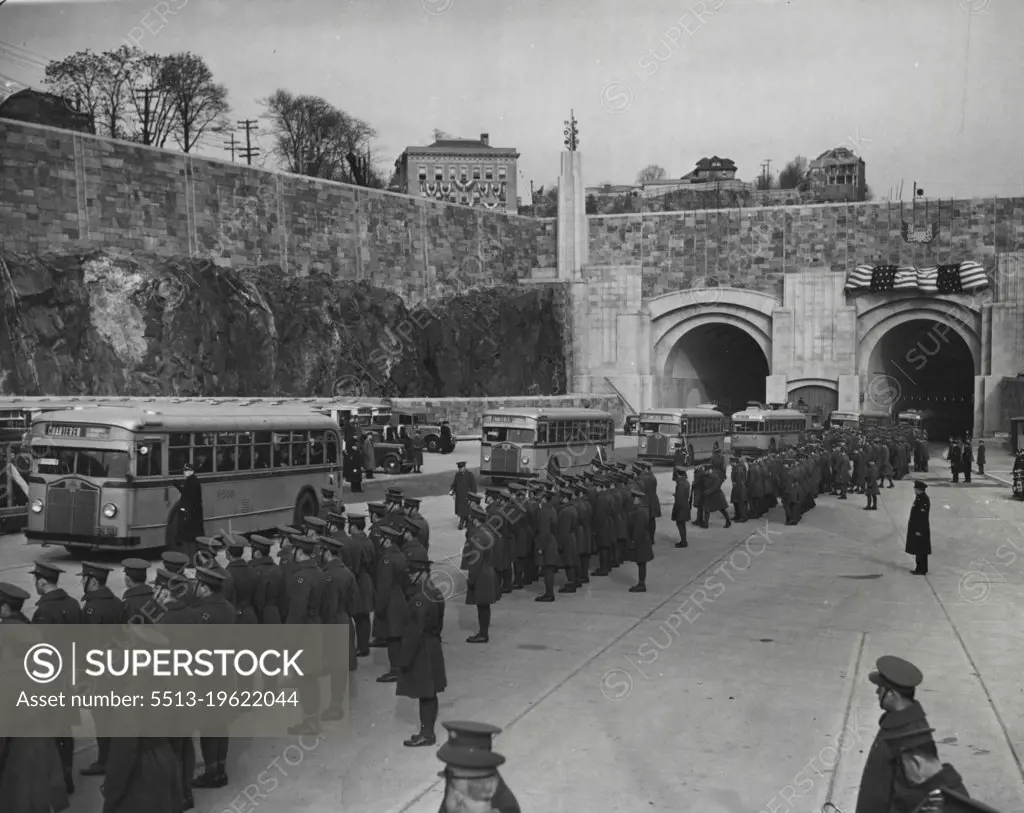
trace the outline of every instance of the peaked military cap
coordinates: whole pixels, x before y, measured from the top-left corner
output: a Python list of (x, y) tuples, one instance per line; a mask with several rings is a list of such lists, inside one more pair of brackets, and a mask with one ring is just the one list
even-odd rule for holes
[(386, 494), (386, 500), (391, 501), (402, 501), (402, 490), (395, 488), (388, 488)]
[(60, 568), (54, 565), (36, 560), (31, 575), (39, 577), (56, 582), (60, 576), (64, 571)]
[(344, 524), (346, 520), (343, 506), (339, 512), (329, 512), (327, 516), (328, 522), (336, 524)]
[(407, 566), (408, 570), (416, 571), (429, 570), (433, 563), (430, 561), (426, 552), (421, 546), (415, 546), (407, 552), (406, 556)]
[(367, 507), (369, 514), (376, 516), (383, 516), (386, 512), (386, 506), (382, 503), (373, 502), (375, 503), (368, 503)]
[(258, 549), (263, 553), (268, 553), (274, 544), (273, 541), (261, 535), (254, 534), (250, 538), (250, 542), (254, 548)]
[(466, 465), (466, 461), (461, 460), (457, 462), (457, 467), (460, 469), (464, 469)]
[(911, 663), (898, 657), (886, 655), (879, 658), (876, 663), (876, 671), (869, 673), (869, 680), (876, 685), (905, 692), (918, 686), (923, 680), (923, 676), (919, 669)]
[(113, 568), (103, 564), (91, 563), (83, 563), (80, 575), (93, 577), (105, 580), (113, 570)]
[(326, 529), (327, 524), (324, 520), (314, 516), (306, 516), (302, 518), (305, 525), (321, 530)]
[(506, 761), (504, 756), (493, 751), (476, 748), (448, 747), (443, 746), (438, 752), (438, 758), (447, 764), (447, 769), (457, 778), (482, 778), (493, 775), (498, 767)]
[(301, 533), (299, 530), (291, 526), (277, 526), (276, 530), (281, 536), (286, 537), (291, 537), (300, 535)]
[(197, 581), (212, 587), (223, 587), (226, 580), (226, 575), (218, 570), (202, 567), (198, 567), (196, 570)]
[(477, 493), (467, 493), (467, 499), (472, 503), (480, 503), (482, 500), (482, 496)]
[(314, 551), (317, 544), (317, 538), (306, 536), (298, 536), (291, 539), (293, 546), (308, 554), (312, 554)]
[[(474, 748), (478, 750), (491, 751), (493, 747), (493, 739), (497, 734), (501, 733), (501, 729), (485, 723), (465, 722), (443, 722), (442, 724), (448, 731), (449, 739), (439, 750), (437, 754), (439, 759), (445, 761), (452, 756), (452, 749), (463, 748)], [(442, 770), (438, 775), (443, 778), (446, 772)], [(454, 758), (459, 759), (456, 754)]]
[(327, 550), (333, 554), (339, 553), (343, 547), (343, 543), (341, 540), (328, 536), (319, 536), (318, 540)]
[(163, 563), (173, 572), (179, 571), (189, 564), (189, 559), (186, 554), (176, 551), (165, 551), (161, 556)]
[(384, 525), (380, 527), (380, 532), (386, 536), (393, 538), (397, 537), (401, 535), (402, 532), (390, 525)]
[(237, 551), (239, 550), (243, 550), (249, 545), (249, 541), (242, 534), (232, 534), (227, 535), (226, 545), (229, 549)]
[(403, 499), (403, 501), (405, 506), (411, 508), (419, 508), (421, 502), (421, 498), (415, 498), (407, 497)]
[(16, 586), (9, 583), (0, 583), (0, 601), (16, 604), (20, 606), (24, 601), (28, 600), (29, 594), (24, 590)]
[(181, 579), (181, 574), (177, 574), (159, 567), (155, 573), (154, 582), (159, 587), (169, 587), (172, 581)]
[(362, 527), (365, 523), (365, 516), (360, 514), (348, 514), (348, 521), (349, 525), (356, 525)]
[(637, 488), (633, 488), (630, 492), (631, 495), (637, 497), (644, 497), (646, 496), (645, 492), (641, 489)]
[(924, 481), (919, 479), (914, 481), (914, 488), (923, 490), (927, 489), (927, 483)]
[(210, 537), (200, 536), (202, 537), (197, 537), (195, 541), (200, 545), (214, 551), (218, 551), (224, 547), (224, 543), (219, 539), (215, 537)]
[(488, 515), (486, 510), (482, 506), (477, 503), (475, 503), (470, 506), (470, 511), (477, 515), (481, 517), (485, 517)]
[(128, 577), (136, 581), (145, 581), (150, 563), (143, 559), (137, 558), (130, 558), (122, 561), (121, 566)]

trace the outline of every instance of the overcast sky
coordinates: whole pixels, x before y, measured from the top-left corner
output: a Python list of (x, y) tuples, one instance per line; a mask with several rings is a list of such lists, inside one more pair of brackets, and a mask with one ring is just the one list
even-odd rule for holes
[[(930, 197), (1024, 196), (1020, 78), (1024, 75), (1024, 0), (618, 0), (166, 0), (78, 0), (64, 3), (10, 0), (0, 7), (0, 76), (38, 87), (44, 61), (88, 48), (97, 51), (115, 47), (134, 36), (141, 48), (164, 54), (188, 49), (203, 56), (229, 91), (234, 119), (255, 118), (262, 112), (256, 100), (279, 88), (319, 96), (372, 124), (378, 132), (377, 152), (389, 165), (406, 146), (426, 144), (434, 127), (468, 138), (488, 131), (492, 145), (519, 149), (522, 190), (557, 179), (565, 118), (576, 109), (586, 183), (629, 183), (647, 163), (663, 165), (671, 177), (682, 176), (704, 155), (733, 158), (743, 180), (753, 180), (766, 158), (776, 170), (797, 154), (811, 157), (843, 143), (864, 157), (868, 182), (879, 199), (904, 182), (907, 201), (915, 179)], [(161, 23), (153, 7), (177, 10)]]

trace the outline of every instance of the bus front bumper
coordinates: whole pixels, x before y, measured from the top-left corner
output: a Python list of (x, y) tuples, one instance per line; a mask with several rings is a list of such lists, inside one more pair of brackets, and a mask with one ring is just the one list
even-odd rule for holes
[(141, 538), (137, 536), (121, 537), (72, 534), (65, 534), (25, 529), (26, 544), (47, 546), (52, 545), (71, 545), (87, 547), (94, 549), (121, 550), (128, 548), (138, 547), (141, 543)]
[(496, 477), (506, 479), (521, 479), (519, 480), (535, 479), (540, 475), (541, 471), (525, 471), (509, 472), (492, 470), (481, 468), (479, 473), (483, 476)]

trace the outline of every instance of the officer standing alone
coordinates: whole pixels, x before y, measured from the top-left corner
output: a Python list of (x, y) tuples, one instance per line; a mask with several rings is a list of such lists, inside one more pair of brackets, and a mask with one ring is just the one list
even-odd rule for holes
[(920, 480), (914, 482), (915, 494), (915, 499), (911, 509), (908, 525), (905, 552), (916, 557), (916, 566), (911, 574), (918, 575), (928, 575), (928, 558), (931, 553), (930, 532), (930, 499), (926, 494), (927, 484)]

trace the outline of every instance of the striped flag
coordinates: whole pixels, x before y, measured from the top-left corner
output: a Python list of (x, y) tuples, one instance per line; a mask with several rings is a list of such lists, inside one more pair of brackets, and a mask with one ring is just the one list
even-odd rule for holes
[(871, 265), (859, 265), (848, 274), (845, 290), (852, 290), (865, 289), (870, 286), (873, 274), (874, 267)]
[(900, 266), (897, 270), (893, 286), (893, 290), (918, 290), (918, 274), (917, 269), (911, 266)]
[(959, 267), (959, 275), (962, 288), (965, 291), (975, 291), (982, 290), (989, 286), (990, 282), (983, 266), (977, 262), (969, 261), (963, 261)]
[(919, 290), (924, 293), (938, 294), (938, 267), (930, 267), (917, 270), (917, 282)]

